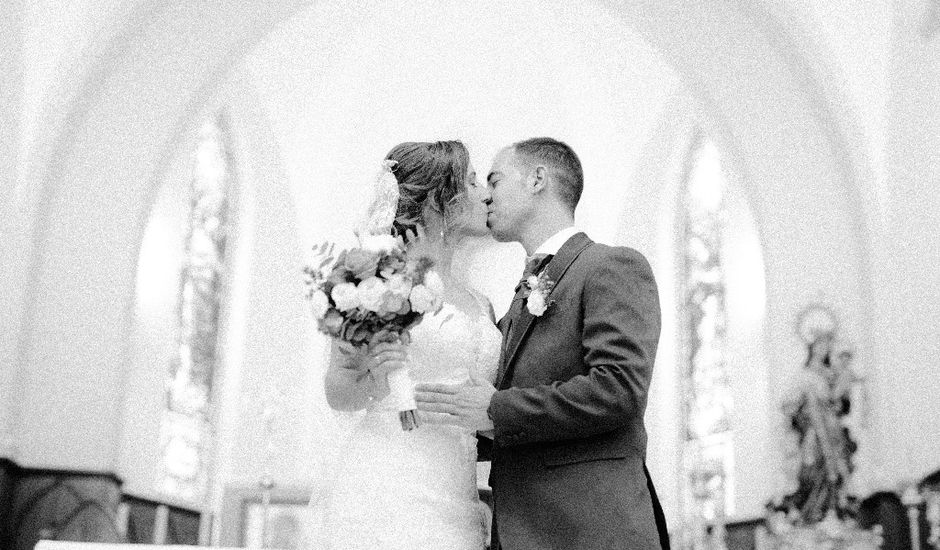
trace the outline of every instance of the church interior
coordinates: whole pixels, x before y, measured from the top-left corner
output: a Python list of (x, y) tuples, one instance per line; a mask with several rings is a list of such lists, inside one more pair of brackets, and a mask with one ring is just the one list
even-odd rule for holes
[[(326, 405), (323, 386), (328, 340), (318, 331), (304, 296), (303, 267), (312, 245), (329, 240), (348, 247), (384, 154), (399, 141), (463, 140), (482, 178), (500, 147), (533, 136), (553, 136), (573, 146), (585, 167), (585, 191), (576, 213), (576, 226), (599, 242), (636, 248), (650, 260), (658, 283), (663, 326), (646, 413), (648, 459), (675, 549), (837, 548), (940, 549), (940, 181), (940, 4), (939, 0), (479, 1), (210, 0), (5, 0), (0, 17), (0, 550), (30, 550), (40, 541), (303, 549), (343, 434), (343, 419)], [(507, 311), (525, 255), (521, 246), (481, 238), (461, 242), (453, 272), (490, 299), (498, 317)], [(484, 503), (489, 497), (484, 462), (477, 478)]]

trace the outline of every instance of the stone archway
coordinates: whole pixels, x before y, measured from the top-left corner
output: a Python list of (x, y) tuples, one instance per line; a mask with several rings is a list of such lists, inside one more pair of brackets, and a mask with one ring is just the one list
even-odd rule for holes
[[(141, 14), (100, 59), (87, 60), (91, 69), (77, 77), (83, 84), (44, 160), (43, 185), (20, 348), (21, 379), (19, 432), (31, 435), (18, 441), (21, 461), (64, 467), (103, 470), (114, 468), (134, 294), (134, 275), (141, 235), (162, 167), (171, 155), (174, 143), (232, 65), (278, 23), (303, 9), (311, 0), (274, 3), (230, 0), (195, 7), (182, 1), (144, 3)], [(790, 348), (790, 315), (821, 287), (855, 320), (849, 331), (860, 342), (868, 331), (868, 248), (864, 223), (859, 221), (858, 177), (844, 146), (831, 134), (821, 91), (794, 67), (795, 54), (773, 32), (772, 22), (755, 20), (751, 2), (728, 0), (690, 5), (677, 1), (604, 2), (614, 17), (621, 17), (673, 62), (714, 122), (713, 129), (750, 185), (748, 194), (759, 222), (768, 265), (769, 349), (778, 351)], [(789, 251), (795, 223), (810, 224), (820, 229), (820, 239), (796, 255)], [(811, 277), (818, 284), (800, 295), (774, 291), (776, 280)], [(64, 411), (52, 395), (96, 395), (98, 399), (78, 409)], [(846, 250), (846, 259), (837, 270), (830, 265), (832, 249)], [(800, 220), (777, 215), (781, 208), (806, 213)], [(788, 359), (781, 355), (773, 364), (775, 372), (786, 372)], [(83, 280), (75, 280), (69, 266), (85, 264)], [(88, 377), (89, 367), (104, 364), (114, 367)]]

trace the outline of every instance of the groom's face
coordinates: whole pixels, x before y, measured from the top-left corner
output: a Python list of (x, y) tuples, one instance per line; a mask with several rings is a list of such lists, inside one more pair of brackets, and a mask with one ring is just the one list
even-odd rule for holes
[(503, 242), (520, 240), (526, 221), (529, 217), (532, 198), (526, 187), (526, 174), (521, 163), (517, 159), (512, 147), (500, 151), (494, 159), (492, 167), (487, 178), (487, 195), (484, 201), (488, 207), (487, 224), (495, 240)]

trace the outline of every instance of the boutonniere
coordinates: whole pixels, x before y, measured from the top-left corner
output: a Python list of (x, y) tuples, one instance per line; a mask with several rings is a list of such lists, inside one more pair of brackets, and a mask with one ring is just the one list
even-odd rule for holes
[(544, 314), (546, 310), (554, 304), (555, 300), (549, 301), (547, 298), (555, 284), (555, 282), (549, 279), (546, 272), (544, 271), (538, 275), (533, 275), (527, 278), (524, 284), (526, 289), (525, 294), (527, 310), (534, 316), (538, 317)]

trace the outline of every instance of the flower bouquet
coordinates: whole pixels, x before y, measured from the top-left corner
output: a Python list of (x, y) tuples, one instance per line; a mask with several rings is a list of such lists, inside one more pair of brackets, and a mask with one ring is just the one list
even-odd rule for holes
[[(424, 314), (438, 312), (443, 304), (443, 283), (438, 274), (432, 270), (434, 263), (431, 257), (417, 252), (408, 255), (402, 237), (386, 235), (359, 235), (359, 246), (334, 255), (335, 244), (325, 243), (313, 248), (312, 260), (304, 269), (307, 288), (306, 296), (309, 300), (320, 331), (365, 353), (369, 346), (382, 342), (408, 341), (407, 332), (422, 320)], [(417, 427), (413, 387), (408, 368), (388, 372), (389, 395), (383, 400), (387, 406), (398, 411), (403, 429), (407, 431)]]

